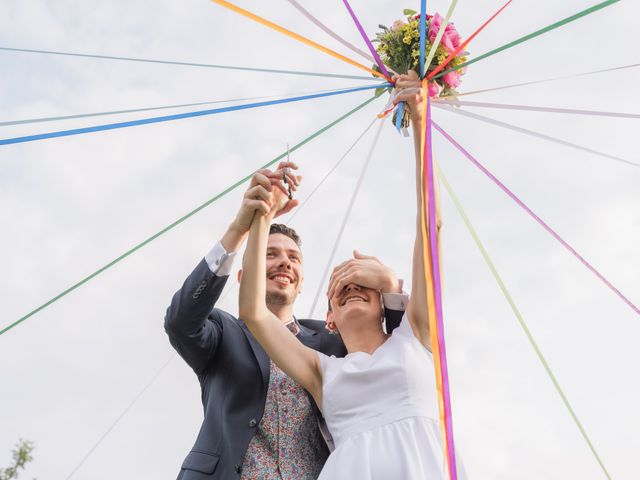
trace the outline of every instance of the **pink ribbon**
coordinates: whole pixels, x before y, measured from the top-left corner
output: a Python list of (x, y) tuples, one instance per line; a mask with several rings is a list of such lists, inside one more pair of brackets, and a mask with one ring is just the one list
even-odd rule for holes
[(373, 57), (355, 46), (334, 32), (321, 22), (295, 0), (286, 0), (313, 23), (330, 36), (355, 53), (360, 55), (370, 61), (375, 62)]
[(625, 296), (583, 257), (538, 216), (522, 201), (476, 159), (439, 126), (434, 121), (431, 125), (437, 130), (470, 161), (496, 184), (502, 190), (550, 234), (575, 257), (603, 282), (609, 288), (629, 306), (636, 314), (640, 315), (640, 309), (635, 305)]

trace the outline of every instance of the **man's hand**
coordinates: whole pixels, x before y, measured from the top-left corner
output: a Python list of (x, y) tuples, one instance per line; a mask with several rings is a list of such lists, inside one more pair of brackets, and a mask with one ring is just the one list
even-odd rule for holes
[[(266, 215), (271, 211), (275, 204), (274, 199), (279, 197), (275, 197), (276, 189), (284, 194), (288, 199), (288, 190), (284, 183), (285, 175), (292, 191), (296, 191), (301, 179), (290, 172), (298, 168), (293, 162), (281, 162), (276, 170), (263, 169), (256, 172), (251, 179), (250, 185), (243, 197), (243, 201), (234, 221), (233, 226), (239, 234), (245, 234), (249, 231), (252, 220), (256, 211), (262, 215)], [(285, 213), (293, 208), (295, 205), (284, 205), (279, 208), (275, 216)]]
[[(296, 175), (291, 171), (298, 169), (297, 165), (291, 162), (282, 162), (275, 174), (275, 179), (272, 179), (272, 184), (278, 187), (272, 191), (271, 200), (272, 200), (269, 214), (271, 218), (275, 218), (288, 212), (299, 205), (299, 201), (291, 196), (297, 189), (302, 180), (301, 176)], [(288, 184), (288, 190), (285, 183)]]
[[(291, 162), (280, 162), (277, 170), (261, 169), (254, 174), (248, 188), (243, 197), (241, 206), (234, 220), (230, 225), (220, 241), (227, 252), (233, 252), (238, 251), (249, 230), (256, 211), (261, 215), (268, 215), (274, 205), (273, 191), (278, 190), (288, 197), (288, 189), (283, 180), (285, 175), (292, 192), (296, 191), (300, 178), (291, 172), (299, 167)], [(285, 213), (297, 205), (297, 201), (278, 210), (275, 216)]]
[(327, 296), (331, 298), (342, 290), (348, 283), (354, 283), (363, 287), (370, 288), (386, 293), (401, 293), (400, 283), (393, 270), (381, 263), (376, 257), (364, 255), (356, 250), (353, 251), (354, 258), (350, 260), (346, 261), (334, 268), (331, 276)]

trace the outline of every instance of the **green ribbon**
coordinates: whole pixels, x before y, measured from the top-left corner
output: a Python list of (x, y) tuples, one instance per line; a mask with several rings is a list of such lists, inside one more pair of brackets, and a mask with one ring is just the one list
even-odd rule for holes
[(608, 0), (554, 23), (534, 32), (519, 38), (513, 41), (486, 53), (455, 67), (447, 69), (434, 76), (434, 79), (442, 76), (448, 73), (462, 68), (488, 57), (513, 47), (524, 42), (555, 29), (596, 11), (611, 5), (620, 1), (621, 0)]
[(441, 41), (442, 37), (445, 32), (446, 28), (449, 23), (451, 17), (456, 7), (458, 0), (452, 0), (448, 10), (444, 19), (431, 47), (430, 51), (424, 63), (424, 70), (421, 74), (421, 79), (425, 76), (438, 47)]
[(488, 267), (517, 319), (529, 342), (543, 366), (547, 374), (587, 444), (608, 480), (612, 480), (610, 476), (594, 447), (554, 374), (551, 369), (537, 343), (533, 337), (522, 315), (497, 270), (464, 209), (440, 168), (437, 166), (438, 175), (448, 194), (452, 200), (465, 225), (482, 255)]

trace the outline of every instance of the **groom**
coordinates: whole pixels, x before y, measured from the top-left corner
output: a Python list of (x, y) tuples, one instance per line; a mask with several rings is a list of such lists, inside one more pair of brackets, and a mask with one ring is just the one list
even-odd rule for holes
[[(201, 386), (204, 418), (195, 444), (183, 463), (178, 479), (189, 480), (263, 479), (268, 480), (309, 480), (316, 479), (328, 455), (332, 442), (317, 407), (306, 392), (272, 363), (241, 320), (215, 307), (232, 267), (233, 258), (247, 236), (254, 212), (270, 208), (271, 190), (275, 188), (285, 189), (284, 177), (295, 192), (300, 178), (289, 172), (297, 166), (289, 162), (282, 162), (276, 171), (261, 170), (254, 175), (236, 217), (221, 239), (196, 267), (173, 298), (165, 318), (165, 329), (172, 345), (197, 374)], [(323, 321), (297, 319), (293, 315), (293, 305), (301, 289), (303, 278), (303, 262), (300, 239), (294, 230), (283, 225), (273, 224), (270, 230), (267, 253), (267, 307), (306, 345), (329, 355), (343, 356), (347, 353), (338, 335), (329, 334)], [(401, 284), (394, 273), (375, 259), (359, 255), (341, 266), (340, 275), (356, 276), (359, 284), (382, 291), (389, 332), (400, 323), (408, 297), (401, 293)], [(283, 212), (290, 211), (298, 202), (292, 199)]]

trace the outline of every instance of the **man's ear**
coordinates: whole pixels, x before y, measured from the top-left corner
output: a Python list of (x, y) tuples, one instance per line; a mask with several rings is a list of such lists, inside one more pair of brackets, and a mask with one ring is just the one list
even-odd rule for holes
[(242, 273), (242, 269), (239, 269), (237, 273), (237, 280), (239, 284), (241, 281)]

